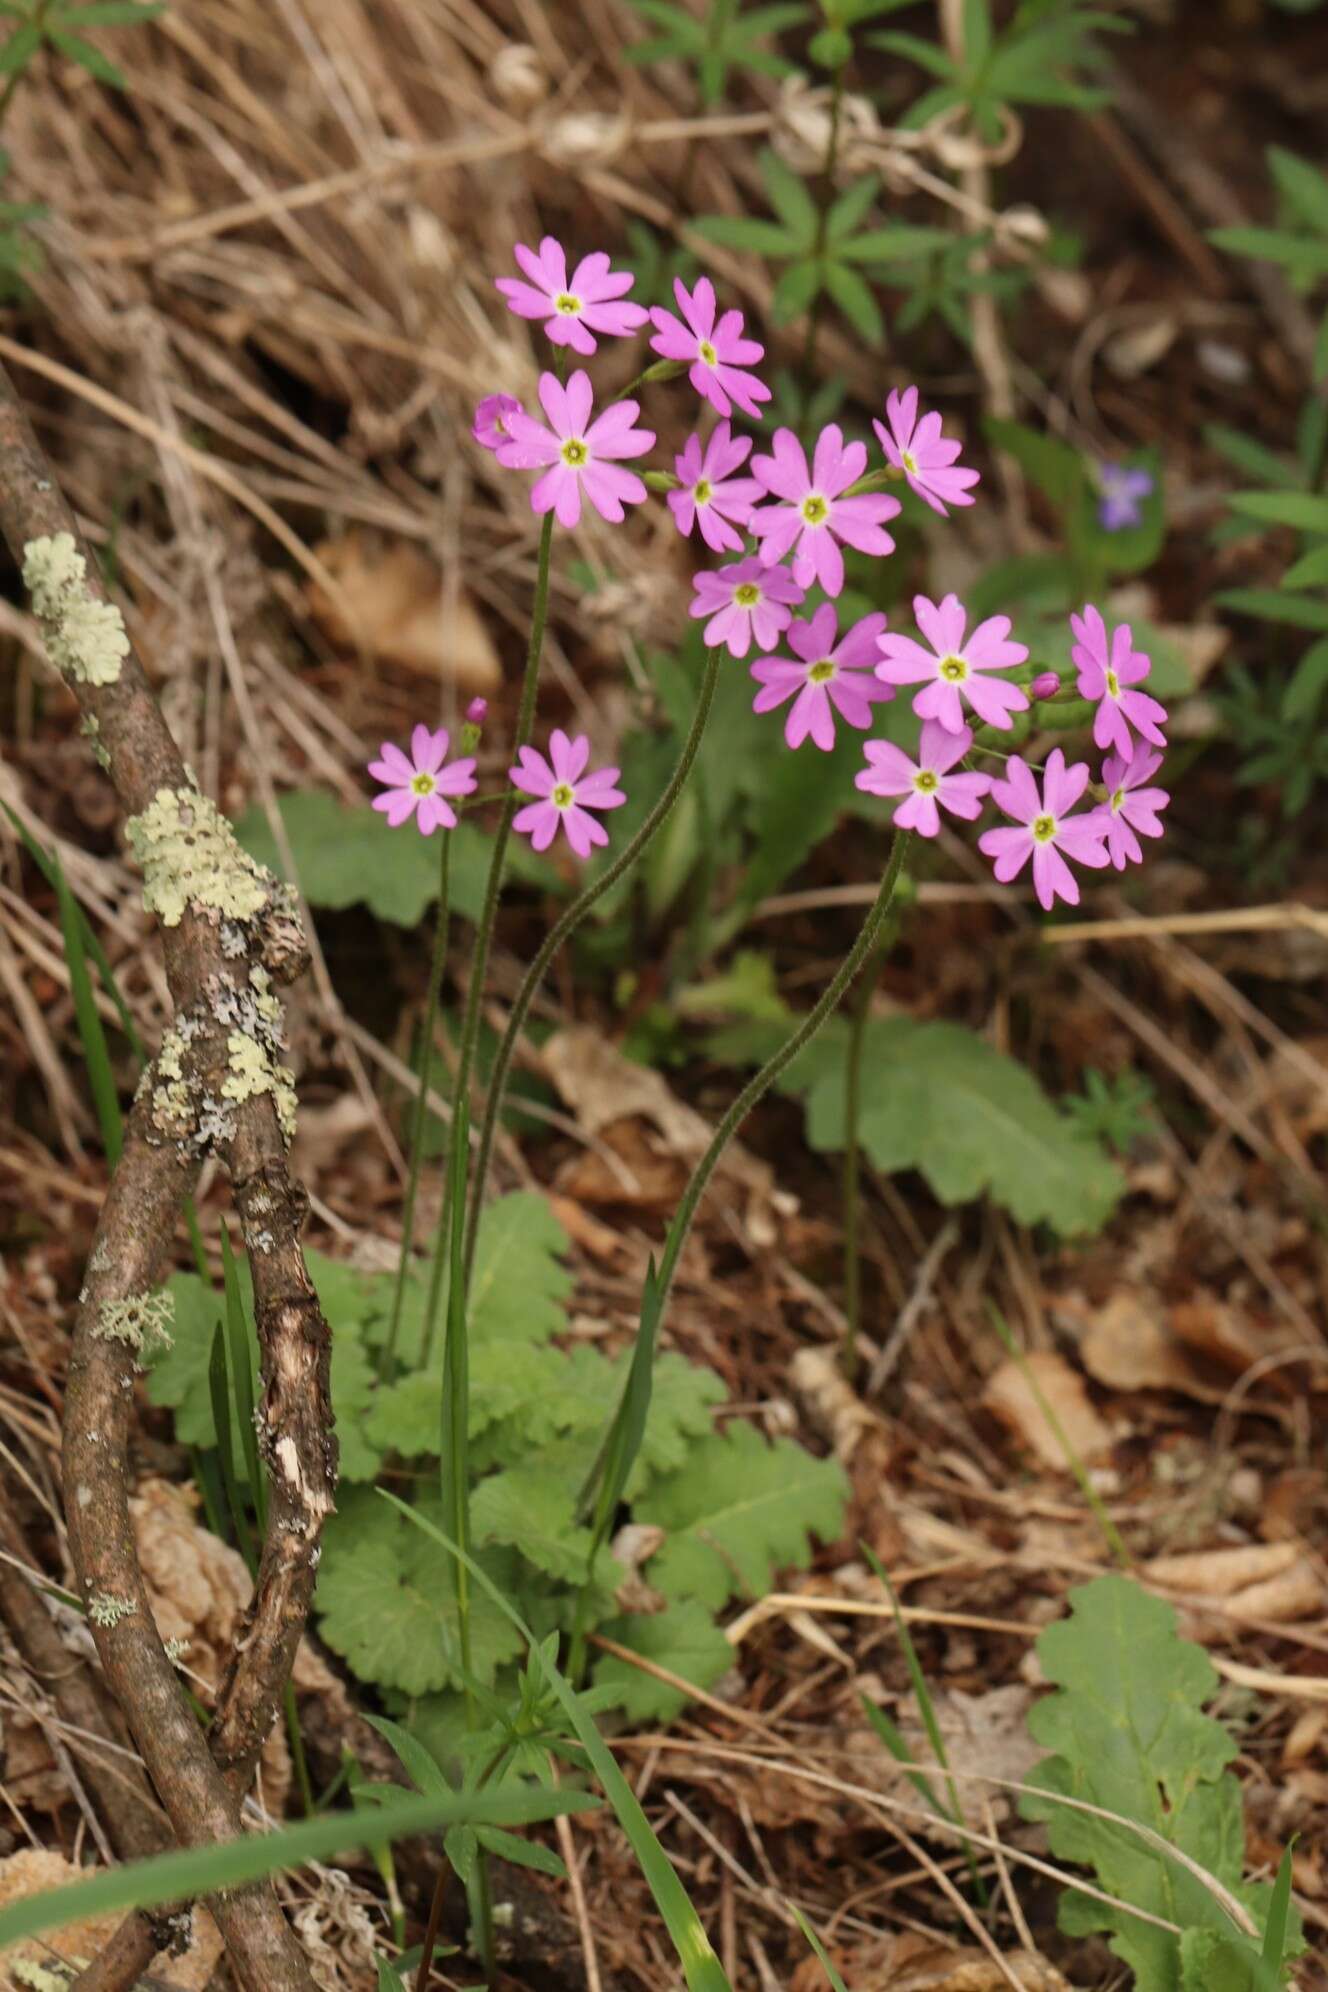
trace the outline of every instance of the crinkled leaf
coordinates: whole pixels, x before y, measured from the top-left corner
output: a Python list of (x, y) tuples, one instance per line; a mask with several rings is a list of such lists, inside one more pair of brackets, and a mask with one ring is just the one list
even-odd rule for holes
[[(1130, 1580), (1111, 1575), (1071, 1592), (1071, 1615), (1044, 1630), (1036, 1645), (1044, 1671), (1058, 1691), (1036, 1705), (1028, 1721), (1034, 1738), (1056, 1754), (1039, 1765), (1031, 1781), (1044, 1790), (1076, 1798), (1145, 1826), (1205, 1868), (1259, 1917), (1266, 1914), (1272, 1890), (1242, 1884), (1243, 1830), (1241, 1784), (1226, 1769), (1238, 1752), (1225, 1728), (1202, 1712), (1219, 1679), (1204, 1650), (1178, 1636), (1174, 1610)], [(1122, 1825), (1029, 1795), (1021, 1803), (1027, 1817), (1045, 1822), (1054, 1855), (1091, 1867), (1105, 1892), (1189, 1930), (1207, 1930), (1228, 1939), (1236, 1934), (1226, 1911), (1194, 1873)], [(1061, 1923), (1068, 1934), (1110, 1931), (1112, 1950), (1135, 1971), (1141, 1992), (1179, 1992), (1182, 1983), (1179, 1941), (1169, 1932), (1073, 1890), (1061, 1900)]]
[[(456, 1599), (447, 1558), (437, 1544), (368, 1488), (343, 1493), (325, 1531), (316, 1594), (321, 1636), (363, 1679), (416, 1696), (460, 1683), (449, 1658), (459, 1656)], [(471, 1598), (471, 1647), (473, 1672), (484, 1684), (523, 1648), (520, 1636), (487, 1596), (477, 1591)], [(509, 1552), (485, 1550), (478, 1559), (500, 1589), (511, 1587), (515, 1569)], [(420, 1512), (437, 1520), (442, 1504), (432, 1495), (420, 1503)]]
[(636, 1508), (637, 1519), (666, 1529), (666, 1542), (644, 1568), (649, 1582), (674, 1600), (692, 1598), (717, 1610), (735, 1591), (754, 1597), (769, 1589), (777, 1567), (805, 1562), (813, 1533), (828, 1541), (836, 1538), (843, 1524), (846, 1489), (845, 1476), (836, 1461), (818, 1459), (792, 1440), (765, 1441), (752, 1426), (740, 1423), (696, 1443), (683, 1470), (655, 1485)]
[[(663, 1614), (635, 1614), (611, 1621), (601, 1629), (606, 1637), (701, 1689), (711, 1689), (734, 1664), (733, 1648), (715, 1623), (711, 1611), (694, 1599), (673, 1600)], [(628, 1722), (672, 1721), (688, 1703), (686, 1694), (611, 1653), (597, 1663), (595, 1681), (611, 1689)]]
[(593, 1432), (576, 1439), (564, 1439), (480, 1481), (471, 1498), (471, 1530), (476, 1543), (498, 1542), (515, 1548), (538, 1569), (567, 1584), (578, 1584), (587, 1576), (592, 1539), (590, 1530), (575, 1521), (573, 1510), (578, 1489), (594, 1457), (598, 1440)]

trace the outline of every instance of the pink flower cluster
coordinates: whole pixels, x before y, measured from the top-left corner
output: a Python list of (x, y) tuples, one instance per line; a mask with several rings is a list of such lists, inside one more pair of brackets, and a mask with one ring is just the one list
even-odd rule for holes
[[(721, 310), (710, 279), (674, 283), (675, 311), (631, 303), (632, 277), (598, 250), (570, 265), (562, 244), (546, 235), (537, 249), (516, 245), (518, 275), (495, 280), (512, 313), (539, 323), (554, 346), (589, 358), (601, 339), (627, 338), (650, 327), (649, 349), (658, 356), (637, 385), (685, 371), (692, 388), (720, 419), (675, 454), (673, 474), (651, 473), (684, 537), (697, 531), (710, 552), (733, 559), (694, 575), (690, 615), (703, 622), (706, 641), (750, 662), (758, 714), (783, 708), (786, 744), (832, 750), (839, 722), (866, 733), (877, 709), (908, 687), (921, 730), (915, 757), (891, 740), (868, 739), (858, 789), (893, 800), (895, 823), (929, 838), (939, 834), (943, 814), (974, 821), (989, 798), (1009, 821), (978, 839), (1003, 883), (1029, 864), (1041, 905), (1079, 897), (1071, 865), (1121, 868), (1142, 858), (1141, 837), (1159, 837), (1168, 794), (1151, 783), (1162, 763), (1164, 708), (1141, 687), (1151, 667), (1124, 624), (1111, 631), (1094, 605), (1071, 618), (1077, 694), (1094, 704), (1093, 739), (1106, 756), (1092, 806), (1082, 808), (1091, 769), (1053, 749), (1038, 777), (1018, 753), (1005, 756), (1002, 776), (971, 766), (979, 729), (1008, 734), (1016, 717), (1061, 691), (1056, 673), (1024, 671), (1029, 655), (1003, 614), (971, 622), (958, 595), (913, 600), (916, 635), (889, 630), (879, 611), (841, 626), (834, 603), (846, 586), (844, 548), (881, 558), (895, 551), (889, 526), (902, 508), (880, 485), (897, 478), (938, 516), (973, 503), (978, 476), (913, 386), (891, 392), (875, 432), (885, 461), (869, 474), (868, 447), (827, 423), (808, 452), (790, 428), (776, 428), (767, 452), (733, 430), (734, 411), (757, 423), (772, 392), (754, 370), (765, 356), (736, 309)], [(564, 381), (560, 370), (539, 376), (541, 419), (507, 393), (488, 394), (476, 408), (473, 435), (504, 469), (533, 471), (531, 509), (572, 530), (588, 506), (612, 524), (647, 497), (647, 481), (626, 463), (644, 457), (656, 440), (630, 393), (595, 412), (591, 378), (578, 368)], [(616, 767), (589, 772), (590, 741), (553, 730), (547, 757), (525, 744), (509, 779), (528, 801), (513, 822), (543, 852), (561, 830), (579, 858), (608, 841), (600, 814), (624, 804)], [(410, 759), (388, 744), (371, 770), (388, 788), (375, 802), (395, 826), (413, 817), (423, 833), (457, 820), (445, 797), (473, 792), (473, 760), (444, 765), (449, 736), (416, 727)], [(795, 617), (813, 586), (830, 599)]]

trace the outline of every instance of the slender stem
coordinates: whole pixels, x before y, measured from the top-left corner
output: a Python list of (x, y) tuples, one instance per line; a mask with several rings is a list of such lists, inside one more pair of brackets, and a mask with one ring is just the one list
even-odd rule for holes
[(428, 1117), (427, 1100), (430, 1086), (441, 982), (447, 953), (451, 835), (445, 831), (441, 835), (439, 897), (425, 1010), (423, 1041), (420, 1064), (420, 1085), (413, 1118), (409, 1167), (402, 1218), (402, 1236), (388, 1333), (380, 1354), (379, 1381), (386, 1380), (395, 1358), (412, 1247), (415, 1203), (422, 1166)]
[(712, 707), (722, 649), (709, 649), (691, 727), (670, 780), (641, 826), (615, 859), (566, 909), (547, 934), (521, 983), (490, 1071), (478, 1151), (471, 1188), (464, 1263), (467, 1282), (473, 1262), (487, 1174), (511, 1065), (531, 1003), (553, 958), (597, 902), (631, 869), (670, 815), (690, 775)]
[(909, 833), (896, 830), (880, 888), (854, 944), (813, 1009), (808, 1012), (796, 1029), (739, 1093), (718, 1126), (707, 1149), (696, 1166), (671, 1223), (657, 1278), (661, 1311), (698, 1206), (722, 1154), (744, 1120), (833, 1013), (880, 937), (891, 903), (909, 840)]
[[(468, 1100), (479, 1030), (480, 1012), (495, 921), (501, 893), (506, 850), (519, 800), (517, 791), (509, 785), (495, 833), (480, 921), (476, 932), (454, 1089), (454, 1110)], [(514, 744), (515, 753), (529, 743), (533, 730), (539, 671), (548, 607), (551, 547), (554, 518), (552, 511), (545, 514), (540, 538), (532, 620)], [(431, 1264), (421, 1365), (427, 1365), (434, 1341), (444, 1265), (447, 1261), (452, 1199), (458, 1193), (449, 1169)]]
[(843, 1371), (851, 1382), (856, 1375), (857, 1344), (861, 1318), (860, 1190), (859, 1122), (860, 1116), (862, 1052), (876, 978), (874, 961), (863, 973), (851, 1017), (845, 1064), (845, 1142), (842, 1173), (844, 1252), (844, 1308), (846, 1327), (842, 1352)]

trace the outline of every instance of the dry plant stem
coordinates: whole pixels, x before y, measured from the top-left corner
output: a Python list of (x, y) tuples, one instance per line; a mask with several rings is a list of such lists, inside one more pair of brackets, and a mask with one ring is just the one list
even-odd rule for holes
[(719, 645), (708, 651), (692, 726), (671, 778), (642, 825), (610, 865), (566, 909), (545, 937), (520, 986), (490, 1072), (478, 1150), (471, 1187), (464, 1260), (467, 1282), (473, 1264), (488, 1168), (515, 1050), (533, 999), (553, 958), (597, 902), (629, 871), (669, 816), (690, 775), (712, 707), (722, 650)]
[[(150, 1084), (127, 1121), (124, 1149), (103, 1205), (76, 1323), (66, 1398), (64, 1481), (70, 1548), (83, 1598), (109, 1600), (114, 1608), (91, 1619), (99, 1659), (180, 1843), (230, 1839), (239, 1829), (238, 1797), (277, 1714), (308, 1608), (321, 1528), (332, 1504), (336, 1465), (328, 1390), (329, 1336), (298, 1243), (307, 1201), (291, 1178), (272, 1095), (263, 1091), (237, 1104), (232, 1131), (216, 1145), (231, 1178), (250, 1258), (264, 1381), (260, 1442), (272, 1473), (269, 1526), (253, 1600), (220, 1690), (210, 1749), (153, 1623), (130, 1518), (127, 1449), (135, 1351), (97, 1332), (102, 1309), (152, 1287), (197, 1174), (203, 1144), (163, 1139), (152, 1125)], [(214, 1014), (218, 996), (260, 964), (282, 981), (303, 967), (301, 940), (275, 898), (245, 928), (241, 958), (225, 954), (217, 922), (191, 903), (162, 935), (166, 973), (177, 1015), (192, 1014), (198, 1025), (188, 1047), (191, 1071), (218, 1094), (228, 1066), (227, 1029)], [(138, 816), (161, 790), (189, 790), (190, 780), (140, 664), (131, 651), (111, 683), (75, 683), (80, 708), (96, 728), (122, 808)], [(87, 590), (95, 602), (106, 599), (94, 564), (9, 382), (0, 372), (0, 529), (19, 563), (32, 540), (69, 532), (87, 563)], [(248, 1992), (313, 1992), (313, 1979), (269, 1884), (220, 1896), (214, 1905), (238, 1984)]]

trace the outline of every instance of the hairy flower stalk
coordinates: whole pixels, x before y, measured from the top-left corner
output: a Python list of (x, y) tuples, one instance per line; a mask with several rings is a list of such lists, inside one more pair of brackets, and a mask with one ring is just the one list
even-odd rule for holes
[[(510, 785), (505, 794), (493, 843), (481, 915), (475, 937), (453, 1094), (454, 1103), (467, 1101), (478, 1041), (480, 1012), (495, 921), (502, 888), (506, 850), (520, 797)], [(548, 607), (551, 550), (554, 515), (551, 510), (543, 515), (531, 627), (514, 744), (517, 755), (533, 734), (540, 664)], [(444, 1267), (447, 1263), (452, 1197), (465, 1197), (465, 1184), (454, 1182), (453, 1171), (449, 1168), (433, 1251), (420, 1362), (427, 1367), (435, 1336)]]
[(722, 649), (717, 645), (708, 650), (693, 723), (669, 782), (636, 833), (612, 862), (566, 909), (547, 934), (521, 982), (490, 1072), (476, 1158), (472, 1174), (464, 1263), (467, 1284), (472, 1268), (488, 1169), (512, 1061), (530, 1006), (553, 958), (597, 902), (632, 868), (669, 817), (690, 775), (712, 707)]
[[(880, 944), (910, 839), (907, 831), (896, 830), (878, 893), (849, 952), (816, 1003), (781, 1046), (751, 1078), (732, 1102), (695, 1168), (672, 1219), (658, 1267), (652, 1261), (645, 1288), (637, 1340), (617, 1410), (581, 1494), (577, 1512), (591, 1520), (592, 1540), (588, 1567), (593, 1568), (644, 1435), (653, 1360), (674, 1274), (702, 1198), (723, 1153), (748, 1115), (832, 1015), (859, 972)], [(574, 1676), (583, 1668), (585, 1653), (584, 1626), (580, 1607), (569, 1665)]]

